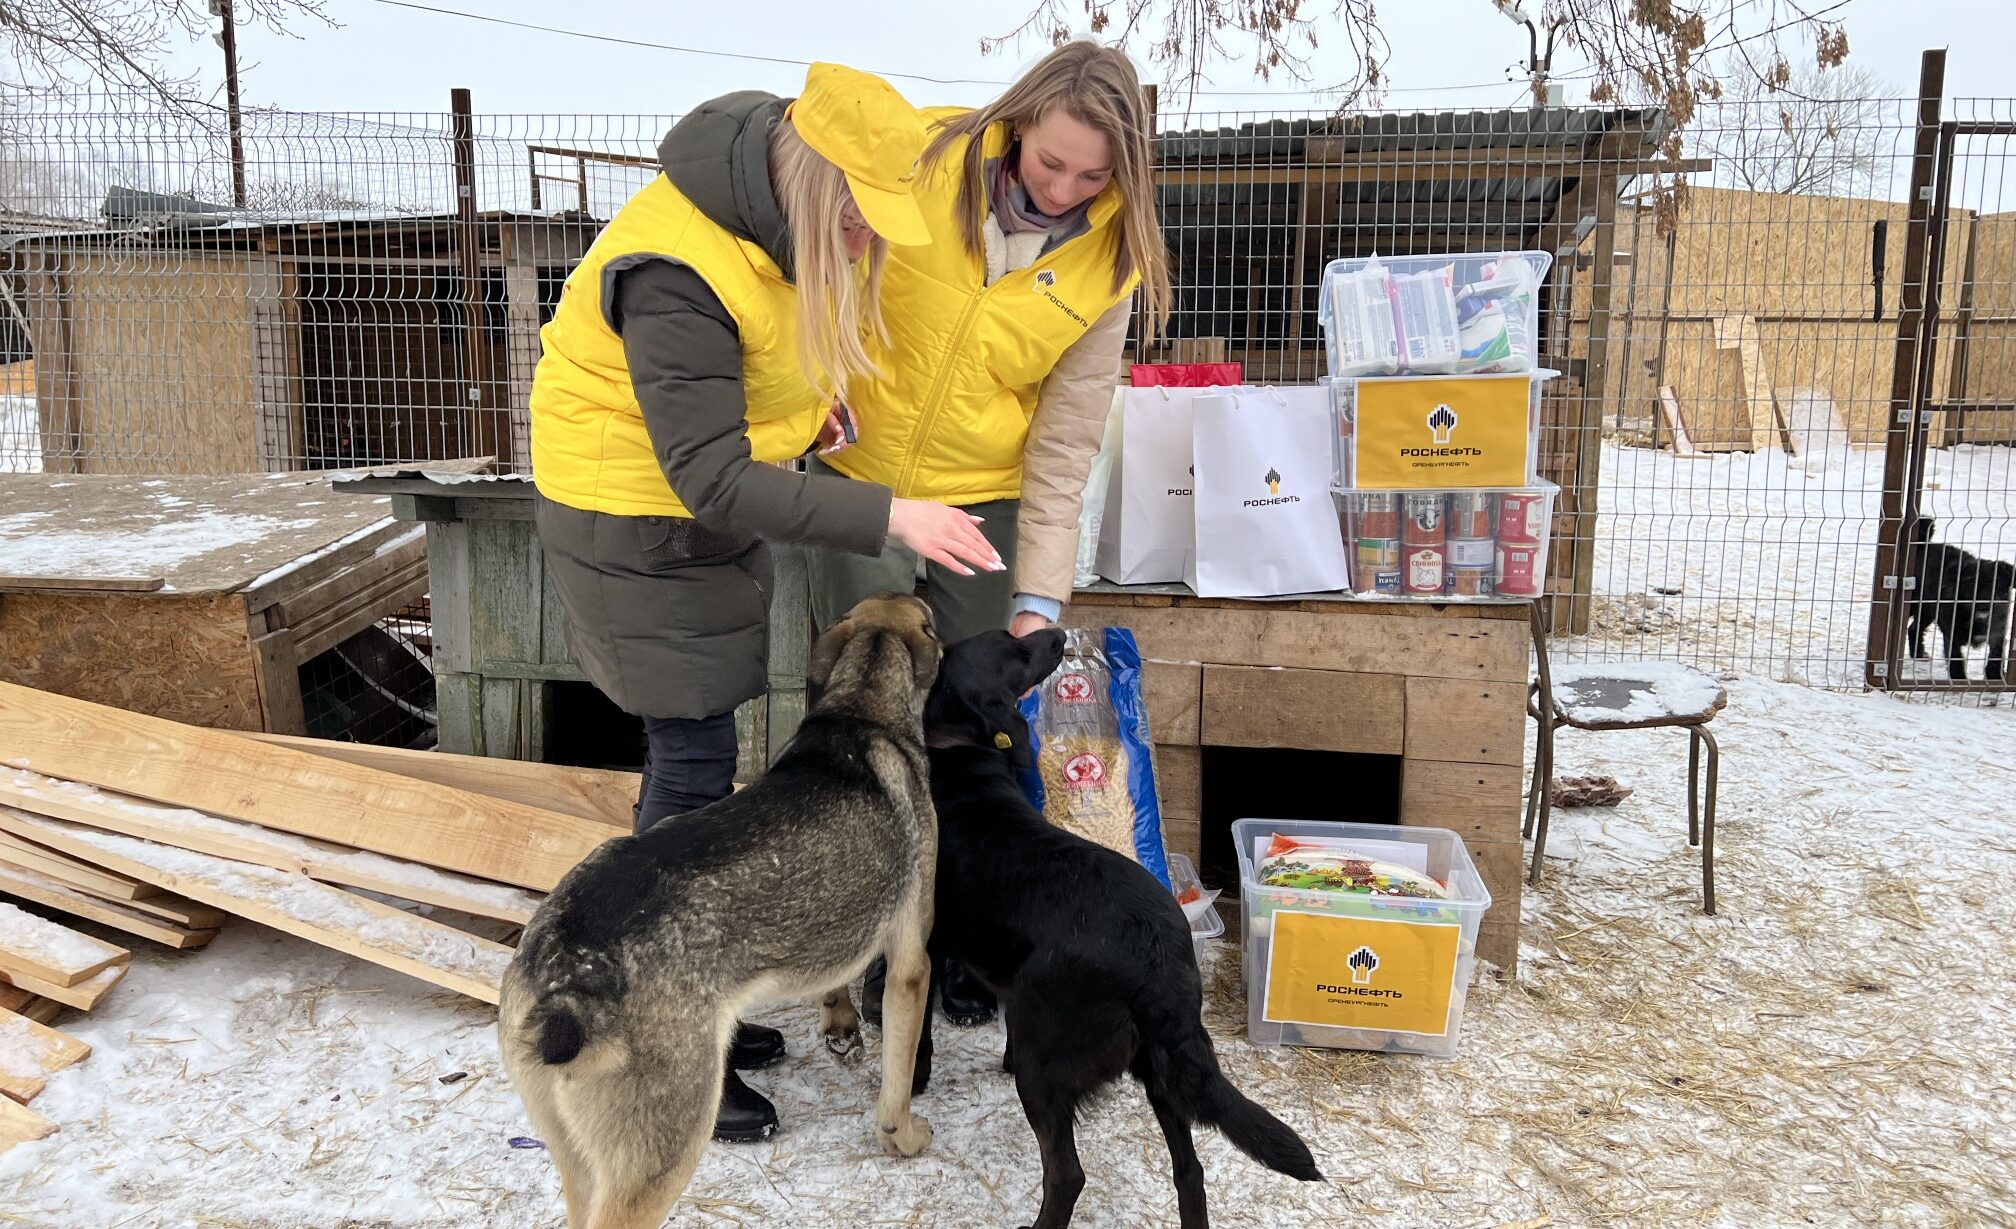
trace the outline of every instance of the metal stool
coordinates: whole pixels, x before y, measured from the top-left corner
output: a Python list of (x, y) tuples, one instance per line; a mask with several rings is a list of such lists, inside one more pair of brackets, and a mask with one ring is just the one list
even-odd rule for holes
[(1715, 915), (1713, 844), (1720, 747), (1707, 725), (1726, 704), (1726, 689), (1706, 673), (1673, 663), (1613, 664), (1563, 667), (1558, 678), (1549, 666), (1540, 602), (1533, 609), (1538, 679), (1529, 687), (1528, 713), (1539, 723), (1534, 771), (1522, 834), (1535, 840), (1528, 883), (1539, 882), (1550, 817), (1555, 730), (1564, 725), (1592, 731), (1673, 727), (1686, 728), (1690, 739), (1688, 785), (1689, 844), (1702, 850), (1704, 913)]

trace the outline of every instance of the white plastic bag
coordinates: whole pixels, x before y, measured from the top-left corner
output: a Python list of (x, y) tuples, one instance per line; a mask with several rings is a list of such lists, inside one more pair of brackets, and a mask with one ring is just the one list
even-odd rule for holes
[(1247, 597), (1337, 591), (1350, 586), (1351, 569), (1330, 490), (1332, 422), (1327, 390), (1319, 385), (1228, 389), (1197, 398), (1193, 407), (1195, 548), (1186, 580), (1203, 597)]
[(1126, 391), (1125, 385), (1115, 389), (1100, 447), (1092, 462), (1082, 497), (1078, 541), (1074, 570), (1074, 588), (1083, 588), (1098, 580), (1096, 563), (1113, 463), (1120, 450), (1121, 407)]

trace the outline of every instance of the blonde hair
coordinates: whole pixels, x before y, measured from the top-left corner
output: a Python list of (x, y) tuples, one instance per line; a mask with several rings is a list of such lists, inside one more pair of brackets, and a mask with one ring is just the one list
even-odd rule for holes
[(864, 341), (869, 332), (886, 341), (879, 300), (888, 243), (879, 235), (873, 238), (863, 260), (865, 275), (848, 259), (840, 214), (853, 200), (843, 172), (807, 144), (789, 121), (778, 124), (770, 137), (769, 156), (773, 189), (789, 231), (798, 308), (798, 347), (800, 364), (808, 380), (821, 394), (844, 398), (851, 378), (876, 374)]
[(924, 167), (934, 169), (960, 140), (967, 140), (957, 210), (966, 250), (977, 256), (984, 251), (982, 227), (990, 192), (984, 181), (985, 159), (981, 135), (998, 123), (1018, 128), (1033, 126), (1059, 110), (1105, 136), (1113, 158), (1113, 183), (1122, 198), (1121, 225), (1112, 288), (1117, 293), (1135, 273), (1139, 273), (1143, 340), (1158, 336), (1168, 320), (1171, 298), (1167, 253), (1157, 217), (1150, 124), (1143, 92), (1131, 61), (1120, 51), (1083, 41), (1066, 44), (1048, 55), (991, 104), (941, 122), (923, 157)]

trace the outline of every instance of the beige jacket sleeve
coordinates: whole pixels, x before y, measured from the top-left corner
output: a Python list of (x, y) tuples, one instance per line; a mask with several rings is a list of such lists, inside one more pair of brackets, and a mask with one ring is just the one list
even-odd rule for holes
[(1124, 352), (1132, 302), (1131, 296), (1100, 317), (1085, 334), (1067, 350), (1042, 385), (1025, 445), (1015, 573), (1015, 591), (1068, 603), (1073, 585), (1081, 505), (1092, 462), (1100, 446)]

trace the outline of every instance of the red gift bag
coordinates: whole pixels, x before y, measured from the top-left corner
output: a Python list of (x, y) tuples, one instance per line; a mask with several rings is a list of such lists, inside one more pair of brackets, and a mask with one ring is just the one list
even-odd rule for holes
[(1131, 364), (1130, 380), (1133, 387), (1222, 387), (1237, 386), (1242, 383), (1242, 364), (1236, 362)]

